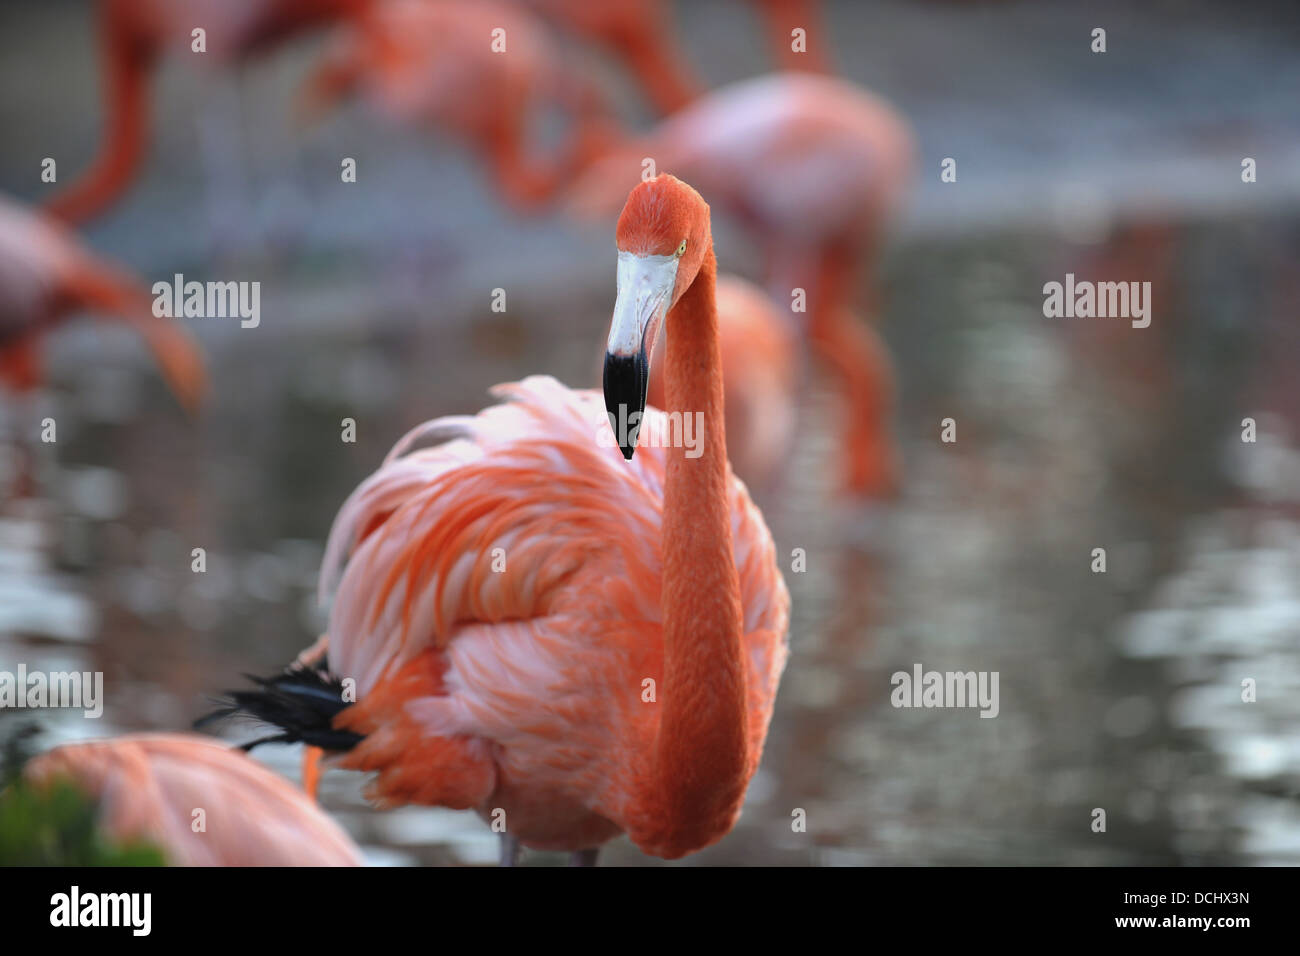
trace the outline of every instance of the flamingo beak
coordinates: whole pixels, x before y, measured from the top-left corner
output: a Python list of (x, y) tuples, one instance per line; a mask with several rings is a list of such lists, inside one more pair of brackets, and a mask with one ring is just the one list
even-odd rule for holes
[(649, 376), (649, 356), (653, 354), (655, 341), (669, 307), (676, 280), (678, 258), (674, 256), (637, 255), (620, 250), (618, 257), (618, 288), (604, 362), (603, 387), (607, 411), (612, 429), (625, 459), (630, 461), (635, 451), (640, 426), (644, 417)]

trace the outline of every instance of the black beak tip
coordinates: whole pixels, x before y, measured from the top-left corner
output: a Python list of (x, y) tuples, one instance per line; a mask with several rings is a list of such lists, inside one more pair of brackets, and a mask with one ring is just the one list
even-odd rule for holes
[(644, 415), (648, 377), (648, 364), (644, 351), (635, 356), (620, 356), (607, 354), (605, 359), (603, 387), (610, 424), (625, 460), (631, 460), (635, 452), (641, 421)]

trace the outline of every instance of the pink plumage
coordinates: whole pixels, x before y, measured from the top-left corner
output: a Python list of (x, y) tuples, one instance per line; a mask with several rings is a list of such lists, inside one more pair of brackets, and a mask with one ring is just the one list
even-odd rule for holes
[[(475, 808), (485, 817), (504, 809), (510, 832), (535, 848), (572, 850), (598, 844), (619, 832), (657, 728), (657, 709), (644, 699), (645, 680), (661, 681), (663, 664), (660, 539), (667, 450), (644, 445), (646, 435), (669, 426), (665, 414), (649, 408), (637, 456), (627, 463), (615, 445), (599, 392), (570, 390), (549, 377), (537, 376), (494, 390), (511, 401), (468, 417), (438, 419), (410, 432), (343, 506), (331, 533), (321, 581), (322, 594), (336, 593), (330, 617), (330, 672), (355, 679), (359, 704), (341, 714), (343, 725), (369, 734), (356, 749), (337, 759), (342, 766), (379, 771), (370, 796), (386, 806), (412, 800)], [(776, 566), (773, 539), (742, 483), (731, 478), (730, 506), (735, 560), (740, 583), (752, 753), (761, 753), (786, 652), (789, 595)]]

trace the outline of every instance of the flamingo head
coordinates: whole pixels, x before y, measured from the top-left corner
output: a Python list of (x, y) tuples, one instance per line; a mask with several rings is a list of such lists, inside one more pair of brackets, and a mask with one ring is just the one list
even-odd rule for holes
[(693, 188), (672, 176), (663, 173), (634, 187), (629, 195), (617, 225), (617, 293), (606, 350), (603, 383), (607, 410), (624, 459), (632, 459), (640, 423), (644, 416), (650, 357), (665, 319), (695, 279), (711, 248), (709, 206)]

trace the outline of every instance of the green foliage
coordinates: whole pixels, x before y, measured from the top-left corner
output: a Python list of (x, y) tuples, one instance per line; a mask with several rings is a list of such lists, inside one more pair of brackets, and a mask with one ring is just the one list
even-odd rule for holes
[(69, 782), (59, 781), (50, 786), (37, 788), (20, 781), (11, 784), (0, 796), (0, 866), (159, 866), (165, 863), (162, 853), (154, 847), (141, 843), (118, 846), (108, 845), (101, 837), (96, 823), (97, 805)]
[(48, 786), (33, 786), (20, 778), (20, 771), (28, 756), (25, 745), (30, 734), (18, 733), (7, 740), (0, 766), (0, 866), (165, 866), (162, 852), (151, 845), (138, 842), (125, 845), (110, 845), (104, 841), (97, 825), (97, 804), (69, 781), (57, 781)]

